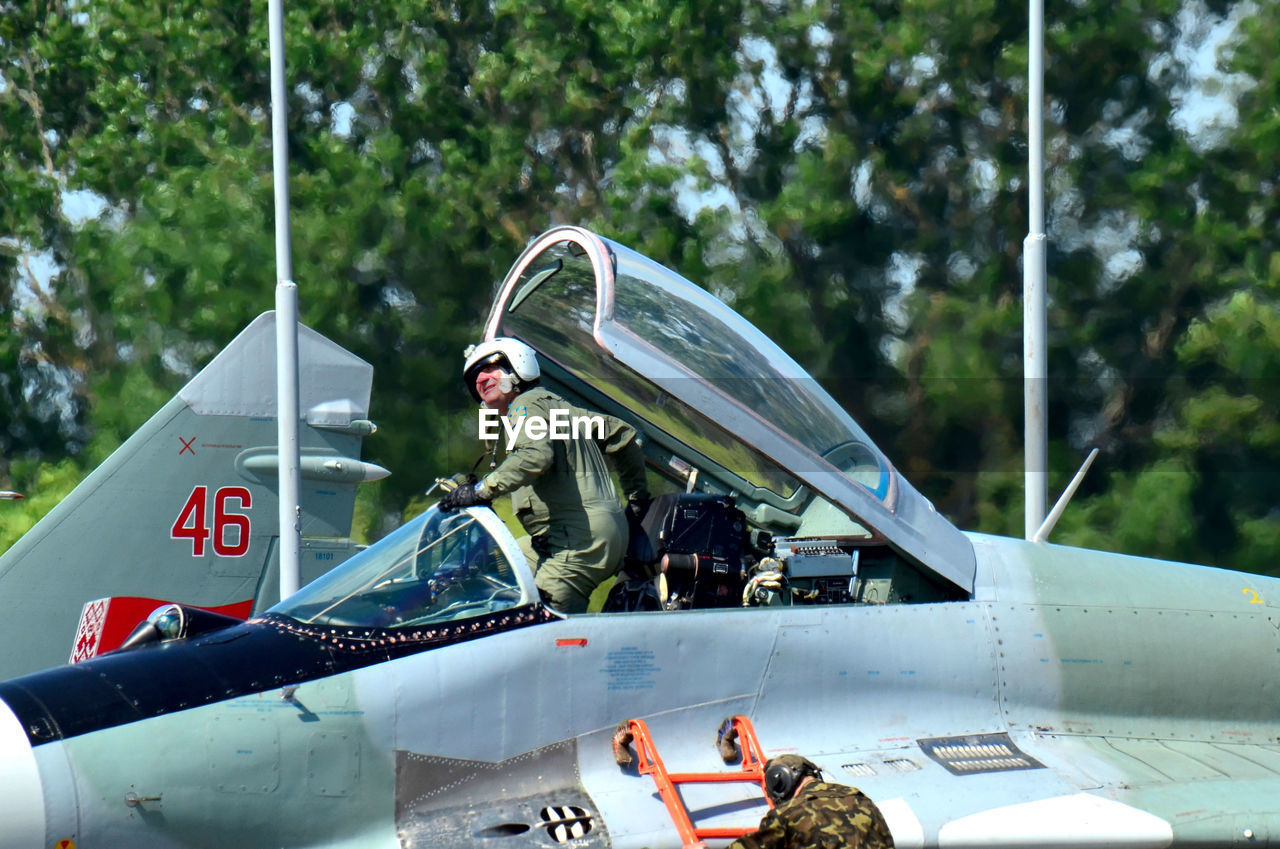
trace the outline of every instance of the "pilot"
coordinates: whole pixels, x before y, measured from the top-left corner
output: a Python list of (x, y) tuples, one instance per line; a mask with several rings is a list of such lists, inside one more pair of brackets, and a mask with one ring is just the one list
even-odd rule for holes
[(757, 830), (738, 839), (728, 849), (866, 849), (892, 849), (894, 842), (886, 822), (876, 805), (858, 789), (823, 781), (821, 769), (803, 756), (788, 754), (769, 759), (764, 768), (765, 790), (775, 807), (764, 815)]
[[(510, 492), (514, 512), (529, 536), (519, 542), (535, 574), (536, 584), (553, 607), (565, 613), (585, 612), (593, 589), (617, 572), (628, 542), (627, 510), (641, 518), (650, 502), (638, 432), (620, 419), (579, 408), (540, 386), (540, 369), (533, 349), (516, 339), (499, 337), (468, 349), (463, 370), (464, 380), (475, 401), (506, 418), (492, 447), (490, 470), (480, 481), (463, 485), (445, 494), (440, 506), (445, 510), (485, 503)], [(560, 421), (583, 420), (575, 435), (522, 426), (540, 416), (544, 424), (554, 418)], [(604, 457), (611, 458), (629, 504), (624, 509)], [(504, 458), (498, 463), (499, 445), (515, 434)]]

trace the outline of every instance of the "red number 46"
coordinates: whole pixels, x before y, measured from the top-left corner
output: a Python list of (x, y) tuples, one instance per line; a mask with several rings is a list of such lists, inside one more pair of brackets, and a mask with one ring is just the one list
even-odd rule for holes
[[(206, 506), (208, 499), (208, 487), (197, 485), (186, 501), (171, 529), (171, 539), (191, 539), (194, 557), (204, 556), (206, 542), (211, 536), (214, 554), (225, 557), (240, 557), (247, 553), (250, 542), (250, 520), (248, 515), (229, 511), (228, 502), (235, 500), (240, 508), (248, 509), (252, 506), (251, 494), (247, 488), (236, 486), (220, 488), (215, 492), (213, 500), (213, 523), (211, 529), (206, 520)], [(233, 541), (227, 540), (229, 530), (234, 530)]]

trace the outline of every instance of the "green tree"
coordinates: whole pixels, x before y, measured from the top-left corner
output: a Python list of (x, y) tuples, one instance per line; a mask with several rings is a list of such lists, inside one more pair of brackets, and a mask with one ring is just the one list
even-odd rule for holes
[(22, 457), (78, 451), (85, 440), (83, 374), (76, 357), (73, 322), (43, 278), (45, 265), (68, 257), (68, 234), (62, 218), (59, 167), (63, 139), (63, 97), (70, 97), (77, 78), (73, 27), (68, 19), (42, 3), (16, 5), (0, 2), (0, 164), (0, 311), (7, 331), (0, 338), (0, 486), (18, 486), (9, 465)]
[[(1021, 532), (1021, 253), (1026, 227), (1026, 9), (987, 0), (712, 2), (560, 0), (533, 9), (513, 3), (309, 0), (289, 4), (286, 16), (294, 266), (304, 320), (375, 365), (371, 458), (395, 471), (363, 514), (372, 528), (442, 473), (468, 468), (475, 454), (458, 367), (497, 282), (528, 239), (554, 223), (584, 223), (666, 263), (729, 301), (823, 379), (917, 485), (963, 526)], [(1235, 69), (1257, 83), (1241, 104), (1236, 135), (1212, 145), (1181, 128), (1178, 109), (1192, 80), (1180, 53), (1190, 21), (1214, 20), (1235, 6), (1087, 1), (1051, 10), (1047, 42), (1052, 471), (1060, 486), (1094, 442), (1105, 452), (1056, 538), (1146, 553), (1260, 565), (1274, 531), (1267, 476), (1239, 477), (1272, 459), (1271, 390), (1241, 367), (1266, 375), (1275, 284), (1276, 6), (1269, 0), (1244, 19)], [(0, 346), (0, 386), (10, 450), (53, 461), (86, 445), (85, 409), (102, 446), (126, 434), (258, 312), (272, 305), (274, 266), (265, 16), (257, 9), (201, 0), (150, 7), (131, 0), (30, 4), (0, 14), (0, 133), (5, 133), (0, 293), (13, 333)], [(36, 308), (17, 294), (23, 251), (47, 251), (59, 268)], [(102, 214), (74, 222), (62, 209), (69, 190), (103, 199)]]
[[(1276, 295), (1280, 279), (1279, 213), (1274, 172), (1280, 157), (1280, 140), (1274, 106), (1280, 77), (1274, 46), (1280, 19), (1275, 2), (1263, 2), (1238, 17), (1239, 44), (1226, 51), (1240, 93), (1237, 120), (1217, 132), (1147, 157), (1149, 164), (1129, 181), (1150, 247), (1146, 249), (1149, 270), (1135, 276), (1142, 299), (1118, 292), (1142, 310), (1131, 345), (1134, 377), (1106, 411), (1107, 433), (1128, 444), (1105, 481), (1109, 491), (1098, 493), (1082, 516), (1072, 517), (1068, 539), (1108, 538), (1112, 547), (1126, 546), (1153, 554), (1276, 574), (1274, 554), (1280, 531), (1276, 507), (1280, 491), (1273, 472), (1278, 458), (1275, 375), (1280, 348)], [(1109, 312), (1113, 325), (1127, 321), (1118, 303)], [(1095, 332), (1101, 338), (1108, 325), (1100, 321)]]
[[(737, 5), (563, 3), (532, 12), (519, 4), (458, 2), (359, 4), (321, 0), (290, 6), (286, 19), (294, 262), (304, 321), (368, 359), (376, 368), (374, 415), (385, 427), (369, 445), (372, 457), (399, 472), (382, 491), (388, 504), (401, 503), (436, 473), (470, 463), (471, 445), (440, 436), (466, 433), (454, 414), (469, 403), (456, 377), (463, 347), (478, 331), (490, 293), (527, 238), (555, 222), (578, 221), (604, 225), (625, 207), (614, 181), (641, 181), (652, 121), (682, 122), (694, 106), (662, 91), (713, 78), (732, 61), (733, 32), (704, 31), (705, 44), (689, 41), (678, 51), (659, 51), (673, 21), (695, 32), (703, 20), (737, 21)], [(60, 104), (41, 135), (18, 113), (5, 124), (35, 152), (11, 165), (29, 180), (50, 179), (48, 194), (27, 204), (47, 210), (48, 229), (26, 239), (37, 247), (56, 245), (51, 297), (76, 335), (52, 360), (74, 378), (74, 391), (95, 405), (94, 425), (123, 437), (257, 312), (270, 306), (274, 267), (265, 17), (246, 7), (191, 0), (160, 7), (116, 0), (73, 10), (54, 5), (33, 9), (21, 22), (23, 39), (6, 38), (11, 68), (30, 65), (33, 96)], [(74, 224), (58, 213), (61, 188), (89, 192), (106, 203), (101, 216)], [(665, 218), (681, 228), (657, 194), (646, 201), (626, 200), (634, 228)]]

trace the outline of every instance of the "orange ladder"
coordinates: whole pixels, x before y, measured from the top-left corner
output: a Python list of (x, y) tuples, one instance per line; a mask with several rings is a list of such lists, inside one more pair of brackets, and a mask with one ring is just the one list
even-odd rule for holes
[(626, 728), (635, 745), (638, 771), (642, 775), (651, 775), (685, 847), (701, 846), (704, 838), (736, 838), (755, 830), (749, 827), (699, 828), (694, 826), (689, 813), (677, 789), (678, 784), (697, 783), (747, 782), (757, 784), (763, 792), (765, 758), (751, 722), (747, 717), (739, 715), (725, 720), (719, 731), (718, 740), (722, 752), (736, 740), (741, 754), (741, 768), (737, 771), (670, 773), (665, 766), (645, 722), (638, 719), (627, 720)]

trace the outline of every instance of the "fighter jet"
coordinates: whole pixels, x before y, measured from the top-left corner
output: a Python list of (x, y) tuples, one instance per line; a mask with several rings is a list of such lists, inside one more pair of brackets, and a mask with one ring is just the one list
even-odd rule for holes
[[(164, 601), (179, 601), (243, 619), (278, 602), (278, 502), (275, 403), (275, 317), (271, 311), (258, 317), (180, 391), (0, 558), (0, 676), (5, 678), (88, 657), (121, 644), (136, 624)], [(303, 574), (308, 580), (325, 572), (357, 550), (349, 538), (357, 483), (386, 476), (386, 469), (358, 460), (362, 438), (374, 429), (367, 416), (373, 367), (307, 327), (299, 327), (302, 469)]]
[[(428, 511), (267, 611), (227, 628), (177, 605), (154, 616), (129, 650), (0, 683), (0, 848), (405, 849), (412, 847), (714, 847), (755, 825), (766, 808), (758, 783), (662, 784), (663, 780), (744, 769), (725, 727), (752, 729), (761, 755), (804, 753), (832, 780), (857, 785), (880, 805), (899, 847), (1130, 847), (1272, 845), (1280, 841), (1280, 583), (1255, 575), (958, 531), (913, 488), (851, 418), (775, 344), (717, 299), (655, 262), (587, 230), (563, 226), (534, 239), (501, 284), (484, 335), (518, 337), (537, 349), (544, 382), (571, 399), (626, 418), (643, 432), (655, 489), (666, 488), (645, 519), (661, 565), (653, 587), (607, 612), (563, 616), (542, 603), (516, 539), (491, 510)], [(615, 729), (625, 721), (649, 755), (624, 766)]]

